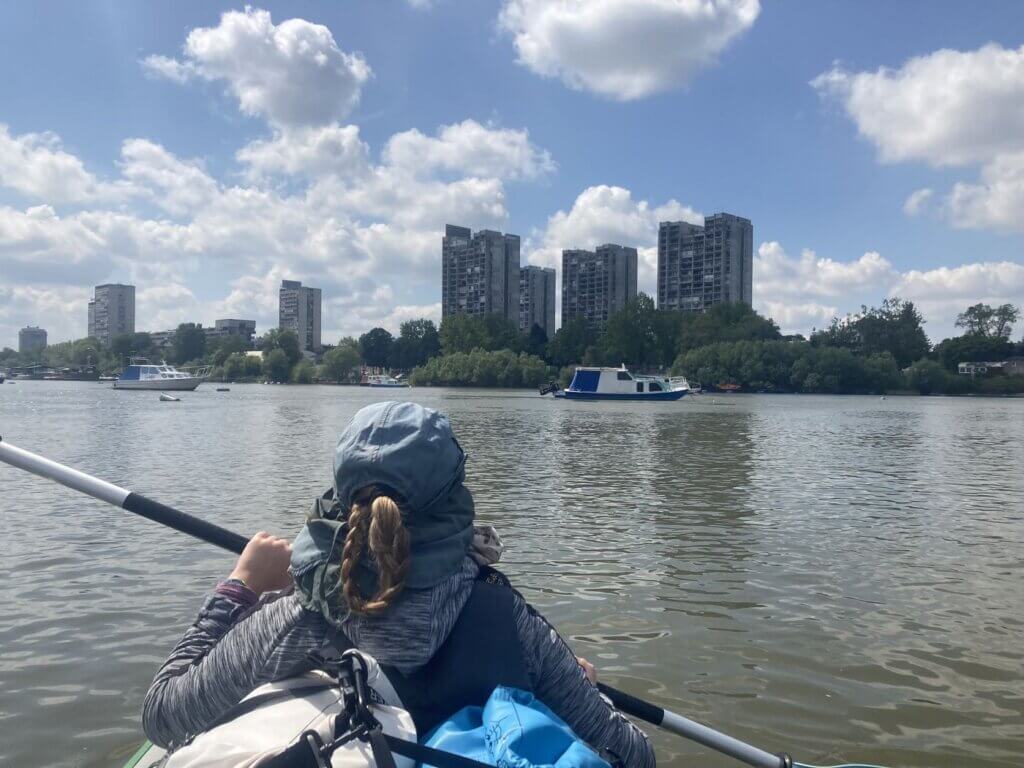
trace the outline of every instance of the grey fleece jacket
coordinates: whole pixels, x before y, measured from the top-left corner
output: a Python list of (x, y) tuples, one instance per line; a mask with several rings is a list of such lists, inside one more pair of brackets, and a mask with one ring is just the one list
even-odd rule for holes
[[(170, 748), (199, 733), (259, 685), (300, 674), (311, 669), (310, 654), (326, 645), (330, 627), (321, 614), (305, 609), (294, 594), (279, 595), (253, 605), (235, 589), (219, 590), (207, 598), (196, 620), (158, 671), (144, 701), (142, 720), (146, 735), (153, 743)], [(572, 727), (573, 731), (599, 752), (632, 768), (654, 768), (655, 759), (652, 747), (643, 732), (612, 708), (587, 679), (570, 648), (553, 628), (518, 595), (514, 607), (518, 637), (534, 694)], [(429, 590), (406, 590), (386, 613), (377, 617), (350, 615), (343, 623), (343, 632), (352, 645), (403, 672), (411, 672), (427, 663), (449, 634), (469, 596), (479, 567), (467, 557), (462, 570)]]

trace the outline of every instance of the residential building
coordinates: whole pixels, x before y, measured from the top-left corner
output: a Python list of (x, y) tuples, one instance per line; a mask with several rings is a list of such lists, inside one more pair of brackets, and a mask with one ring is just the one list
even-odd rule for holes
[(301, 281), (283, 280), (279, 292), (279, 329), (290, 330), (297, 334), (301, 351), (317, 352), (321, 351), (321, 289), (302, 286)]
[(659, 227), (657, 287), (657, 304), (659, 308), (682, 311), (702, 311), (716, 304), (730, 302), (752, 303), (753, 226), (750, 220), (726, 213), (705, 217), (703, 227), (686, 222), (662, 222)]
[[(213, 327), (204, 327), (199, 323), (199, 327), (203, 330), (207, 344), (215, 340), (231, 336), (237, 336), (242, 338), (248, 346), (252, 345), (255, 334), (256, 320), (228, 319), (218, 319)], [(149, 332), (150, 340), (157, 349), (166, 349), (173, 346), (177, 328), (168, 330)]]
[(562, 298), (561, 321), (563, 328), (569, 321), (582, 316), (593, 329), (603, 332), (609, 317), (637, 295), (637, 272), (638, 254), (635, 248), (612, 244), (603, 244), (593, 251), (572, 249), (562, 251)]
[(38, 351), (46, 348), (47, 344), (47, 334), (46, 330), (38, 327), (29, 326), (21, 329), (19, 332), (19, 346), (18, 351), (22, 354), (34, 351)]
[(94, 299), (89, 302), (88, 311), (88, 335), (108, 346), (114, 337), (122, 334), (135, 332), (135, 285), (105, 284), (94, 287)]
[(534, 325), (541, 327), (547, 335), (548, 339), (552, 338), (555, 332), (556, 274), (555, 269), (529, 265), (520, 268), (520, 280), (519, 327), (522, 332), (528, 334)]
[(473, 234), (469, 228), (448, 224), (442, 242), (442, 318), (458, 314), (480, 315), (485, 314), (501, 314), (518, 327), (520, 322), (520, 236), (483, 229)]

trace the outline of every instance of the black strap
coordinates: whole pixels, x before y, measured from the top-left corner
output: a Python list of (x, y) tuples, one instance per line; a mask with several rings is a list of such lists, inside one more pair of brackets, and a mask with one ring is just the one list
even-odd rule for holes
[(438, 768), (494, 768), (490, 764), (482, 762), (453, 753), (436, 749), (383, 733), (383, 738), (394, 752), (414, 760), (419, 764), (429, 764)]

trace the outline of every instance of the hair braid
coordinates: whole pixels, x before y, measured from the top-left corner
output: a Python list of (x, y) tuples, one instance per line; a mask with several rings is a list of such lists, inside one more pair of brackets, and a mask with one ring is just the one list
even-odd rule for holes
[[(348, 532), (343, 550), (341, 574), (344, 596), (351, 612), (361, 614), (375, 614), (383, 612), (403, 590), (410, 565), (409, 536), (402, 520), (400, 508), (394, 499), (371, 488), (358, 495), (352, 506), (348, 521)], [(379, 587), (376, 595), (367, 601), (362, 595), (352, 573), (368, 542), (371, 552), (378, 565)]]

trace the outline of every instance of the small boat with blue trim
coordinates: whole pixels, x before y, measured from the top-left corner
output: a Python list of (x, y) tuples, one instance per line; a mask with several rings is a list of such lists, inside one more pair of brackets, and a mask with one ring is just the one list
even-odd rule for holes
[(548, 387), (542, 393), (549, 391), (556, 397), (580, 400), (624, 400), (647, 401), (672, 401), (680, 399), (690, 392), (689, 384), (684, 377), (668, 377), (633, 374), (623, 365), (618, 368), (598, 367), (578, 367), (568, 388), (562, 391)]
[(155, 390), (194, 391), (206, 378), (210, 368), (203, 368), (193, 372), (182, 371), (169, 364), (152, 365), (142, 359), (133, 359), (113, 383), (114, 389), (133, 390)]

